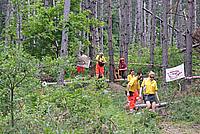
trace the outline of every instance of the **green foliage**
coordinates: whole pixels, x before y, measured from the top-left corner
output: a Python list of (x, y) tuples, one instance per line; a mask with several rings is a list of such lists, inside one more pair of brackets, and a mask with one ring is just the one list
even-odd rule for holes
[(5, 133), (117, 133), (121, 134), (130, 133), (159, 133), (157, 126), (158, 119), (156, 114), (150, 113), (146, 111), (144, 113), (132, 115), (127, 114), (122, 108), (124, 100), (123, 94), (119, 93), (114, 93), (108, 90), (108, 86), (103, 80), (97, 81), (93, 80), (86, 84), (85, 84), (80, 81), (78, 81), (65, 87), (47, 87), (43, 89), (38, 89), (28, 93), (29, 94), (24, 94), (23, 99), (21, 99), (21, 103), (16, 103), (17, 109), (15, 113), (16, 119), (16, 125), (13, 129), (6, 122), (10, 119), (5, 116), (0, 116), (0, 132)]
[(1, 54), (0, 59), (1, 57), (0, 64), (0, 71), (1, 69), (0, 76), (1, 84), (2, 88), (7, 88), (9, 89), (17, 87), (24, 84), (25, 82), (26, 84), (28, 80), (29, 82), (29, 78), (33, 78), (34, 76), (34, 72), (36, 72), (37, 68), (37, 60), (35, 60), (35, 58), (24, 52), (23, 49), (17, 46), (10, 46), (6, 47), (2, 47), (1, 50), (2, 50), (0, 54)]
[(180, 102), (170, 105), (170, 109), (171, 115), (168, 117), (174, 121), (180, 121), (191, 122), (197, 124), (199, 124), (200, 122), (200, 117), (199, 119), (200, 111), (200, 107), (199, 109), (200, 102), (200, 98), (199, 96), (190, 95), (186, 96), (181, 99), (180, 100), (179, 98)]
[[(33, 57), (23, 51), (23, 49), (19, 46), (14, 46), (10, 45), (6, 47), (1, 47), (0, 56), (0, 88), (1, 88), (0, 92), (1, 96), (0, 103), (0, 114), (1, 114), (7, 117), (7, 116), (12, 108), (11, 105), (14, 104), (18, 103), (22, 99), (24, 95), (38, 87), (38, 79), (34, 78), (36, 77), (37, 64), (37, 60)], [(11, 96), (13, 96), (13, 101), (10, 100)], [(14, 91), (14, 95), (10, 94)], [(14, 105), (14, 109), (16, 108), (15, 105)]]
[(74, 0), (75, 1), (71, 1), (71, 4), (69, 18), (67, 22), (63, 22), (63, 2), (65, 1), (57, 2), (57, 3), (55, 7), (51, 7), (45, 8), (47, 7), (42, 6), (42, 1), (39, 1), (28, 7), (24, 10), (24, 14), (26, 14), (31, 11), (33, 11), (36, 13), (29, 17), (24, 20), (23, 31), (24, 36), (26, 37), (24, 42), (23, 43), (26, 49), (26, 51), (40, 59), (42, 59), (44, 55), (45, 56), (50, 56), (54, 58), (58, 56), (60, 48), (61, 40), (61, 35), (63, 28), (64, 24), (64, 28), (67, 32), (69, 39), (69, 44), (68, 48), (69, 54), (70, 55), (76, 56), (77, 55), (76, 51), (78, 50), (80, 40), (83, 44), (83, 48), (87, 47), (90, 43), (87, 39), (83, 38), (81, 34), (80, 36), (80, 31), (87, 33), (90, 33), (90, 26), (98, 27), (105, 24), (96, 19), (87, 17), (91, 14), (91, 12), (87, 10), (83, 11), (79, 11), (80, 1)]

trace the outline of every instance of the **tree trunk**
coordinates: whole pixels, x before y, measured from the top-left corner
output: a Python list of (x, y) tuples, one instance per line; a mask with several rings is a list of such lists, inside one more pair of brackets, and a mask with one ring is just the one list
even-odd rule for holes
[[(89, 57), (90, 57), (92, 61), (95, 61), (95, 57), (97, 50), (96, 50), (98, 45), (97, 43), (98, 39), (97, 35), (96, 31), (97, 32), (95, 27), (94, 26), (90, 26), (90, 30), (89, 39), (91, 43), (89, 46)], [(91, 11), (90, 19), (93, 18), (95, 18), (96, 14), (96, 7), (97, 3), (96, 0), (88, 0), (87, 3), (88, 7), (87, 5), (87, 9)], [(91, 62), (90, 67), (91, 65), (90, 71), (90, 75), (93, 76), (94, 76), (95, 70), (95, 63), (96, 62)]]
[(162, 65), (163, 69), (162, 67), (163, 73), (163, 88), (165, 92), (167, 90), (166, 77), (166, 70), (168, 63), (168, 27), (167, 22), (168, 14), (167, 16), (168, 10), (168, 0), (163, 0), (164, 13), (163, 14), (163, 26), (164, 24), (163, 29), (163, 39), (162, 54)]
[[(100, 46), (100, 50), (102, 53), (104, 49), (103, 45), (104, 46), (103, 42), (104, 44), (103, 39), (103, 26), (100, 27), (100, 33), (99, 31), (100, 35), (99, 33)], [(104, 9), (104, 5), (103, 7), (104, 3), (104, 0), (100, 0), (100, 19), (102, 23), (104, 21), (103, 17), (104, 17), (103, 13)]]
[[(79, 43), (78, 56), (81, 56), (82, 46), (82, 41), (80, 39)], [(82, 2), (80, 2), (80, 4), (79, 8), (80, 8), (79, 12), (81, 13), (82, 9)], [(83, 31), (79, 31), (79, 36), (81, 39), (82, 34), (83, 36)]]
[(44, 6), (47, 7), (49, 6), (49, 1), (48, 0), (44, 0)]
[(13, 102), (14, 98), (13, 100), (14, 96), (14, 88), (11, 88), (10, 91), (11, 92), (10, 97), (10, 103), (11, 117), (11, 126), (14, 127), (14, 103), (13, 105), (14, 101)]
[(160, 31), (159, 30), (160, 42), (160, 46), (162, 46), (163, 42), (163, 26), (162, 21), (159, 21)]
[(137, 21), (138, 17), (138, 4), (136, 1), (135, 6), (135, 14), (134, 18), (135, 16), (134, 20), (135, 18), (134, 24), (133, 35), (133, 39), (136, 44), (138, 41), (138, 24), (137, 26), (138, 22), (138, 19)]
[(177, 17), (178, 13), (178, 9), (180, 2), (180, 0), (177, 0), (176, 2), (175, 13), (173, 23), (172, 27), (173, 26), (172, 30), (172, 34), (171, 38), (172, 42), (171, 40), (173, 46), (173, 43), (177, 44), (177, 42), (174, 42), (174, 37), (176, 37), (178, 33), (176, 35), (174, 28), (175, 30), (175, 28), (177, 25), (176, 21), (177, 23), (177, 19), (178, 15)]
[(156, 17), (155, 13), (156, 13), (155, 7), (156, 9), (156, 1), (154, 0), (152, 0), (152, 12), (154, 13), (152, 17), (152, 30), (151, 28), (152, 38), (150, 48), (150, 62), (151, 66), (150, 67), (151, 71), (153, 69), (154, 61), (154, 48), (156, 45), (156, 20), (155, 15)]
[(143, 10), (143, 0), (137, 0), (138, 4), (138, 14), (137, 18), (138, 16), (137, 20), (138, 24), (137, 22), (138, 26), (138, 31), (139, 33), (138, 42), (140, 46), (138, 50), (138, 55), (139, 59), (138, 57), (138, 62), (141, 63), (142, 52), (141, 47), (142, 47), (144, 47), (143, 40), (143, 12), (142, 14)]
[[(152, 20), (151, 15), (149, 12), (148, 17), (148, 30), (147, 41), (147, 45), (150, 46), (151, 44), (151, 18)], [(152, 0), (149, 0), (148, 6), (148, 10), (151, 11), (152, 9)]]
[(129, 0), (130, 8), (130, 36), (129, 43), (131, 44), (133, 41), (133, 5), (132, 0)]
[[(173, 45), (172, 38), (173, 38), (172, 35), (173, 37), (172, 32), (172, 28), (168, 27), (169, 33), (168, 34), (169, 40), (169, 44)], [(173, 10), (171, 9), (170, 12), (169, 16), (168, 14), (169, 18), (169, 21), (168, 21), (171, 26), (173, 21), (172, 18), (173, 17), (172, 14)], [(169, 7), (172, 8), (173, 5), (172, 0), (169, 0)]]
[[(179, 33), (178, 31), (177, 34), (177, 48), (181, 49), (181, 47), (182, 49), (185, 43), (185, 37), (182, 36), (183, 30), (185, 26), (184, 25), (184, 20), (183, 16), (177, 16), (177, 25), (178, 29), (180, 29)], [(183, 15), (182, 14), (182, 8), (183, 0), (180, 0), (178, 5), (177, 14)]]
[[(94, 55), (91, 55), (91, 47), (92, 47), (92, 44), (90, 42), (89, 47), (87, 47), (87, 55), (89, 55), (90, 59), (93, 60), (94, 59)], [(90, 4), (89, 3), (91, 2), (89, 0), (84, 0), (84, 3), (85, 3), (85, 9), (87, 9), (87, 10), (92, 10), (90, 9)], [(90, 33), (88, 32), (85, 33), (86, 34), (86, 39), (91, 42), (91, 40), (90, 39), (92, 39), (90, 38)], [(91, 62), (90, 66), (92, 67), (93, 64), (93, 62)], [(92, 71), (90, 72), (92, 76)], [(88, 16), (91, 17), (91, 16)], [(90, 28), (90, 29), (92, 29)], [(90, 30), (91, 31), (91, 30)]]
[[(147, 19), (146, 12), (143, 12), (144, 16), (144, 25), (143, 23), (144, 27), (144, 39), (143, 37), (144, 47), (148, 46), (147, 45)], [(144, 2), (144, 8), (146, 8), (146, 2)]]
[[(192, 38), (193, 25), (194, 15), (194, 0), (188, 0), (188, 7), (189, 13), (188, 11), (187, 25), (186, 40), (186, 52), (185, 67), (186, 75), (187, 77), (191, 77), (192, 75), (192, 43), (193, 45)], [(187, 80), (186, 84), (187, 86), (191, 85), (191, 80)]]
[(47, 7), (53, 6), (53, 3), (56, 1), (52, 0), (44, 0), (44, 6)]
[(120, 57), (123, 57), (124, 56), (124, 52), (125, 38), (125, 20), (124, 22), (125, 18), (125, 8), (124, 10), (125, 1), (124, 0), (120, 0), (119, 16), (120, 28)]
[(126, 10), (125, 14), (126, 14), (125, 20), (126, 26), (125, 24), (126, 29), (125, 38), (124, 53), (124, 56), (126, 64), (128, 65), (128, 49), (130, 42), (131, 35), (132, 29), (130, 28), (131, 24), (130, 25), (131, 21), (131, 13), (130, 15), (131, 10), (130, 5), (131, 7), (131, 0), (127, 0), (125, 3), (125, 12)]
[(143, 41), (142, 43), (143, 35), (143, 12), (142, 14), (143, 10), (143, 0), (137, 0), (138, 4), (138, 17), (137, 21), (138, 19), (138, 24), (139, 38), (139, 42), (142, 47), (143, 47)]
[(197, 27), (197, 0), (194, 0), (194, 29), (198, 28)]
[[(97, 48), (96, 51), (99, 52), (100, 52), (99, 38), (98, 26), (97, 28), (96, 26), (95, 31), (95, 39)], [(95, 2), (94, 15), (96, 20), (97, 18), (98, 20), (98, 13), (97, 15), (98, 9), (98, 4), (97, 0)]]
[(129, 40), (128, 38), (129, 42), (129, 45), (132, 41), (132, 34), (133, 36), (132, 29), (132, 0), (128, 0), (128, 12), (129, 10), (128, 17), (129, 17), (128, 20), (128, 27), (127, 25), (129, 34)]
[(108, 37), (109, 53), (109, 73), (110, 71), (109, 76), (109, 80), (112, 82), (114, 82), (114, 62), (113, 53), (114, 55), (112, 44), (112, 0), (108, 0), (109, 4), (108, 2)]
[[(68, 54), (68, 38), (67, 31), (64, 26), (63, 24), (62, 38), (61, 47), (60, 56), (63, 58), (67, 56)], [(64, 7), (64, 22), (66, 22), (68, 18), (70, 10), (70, 0), (65, 0)], [(65, 72), (64, 74), (64, 69), (61, 69), (58, 81), (58, 84), (64, 84), (64, 78)]]
[(19, 45), (21, 44), (22, 37), (21, 33), (22, 35), (22, 15), (20, 9), (21, 8), (22, 8), (19, 2), (17, 1), (16, 5), (17, 3), (16, 7), (17, 5), (16, 18), (16, 26), (17, 24), (16, 31), (17, 39), (16, 40), (16, 44)]
[(9, 0), (8, 0), (6, 13), (5, 24), (6, 31), (5, 32), (5, 44), (7, 47), (10, 41), (10, 39), (8, 38), (10, 38), (7, 28), (8, 28), (10, 24), (10, 20), (12, 16), (13, 12), (11, 9), (12, 9), (12, 5)]
[[(98, 28), (96, 28), (93, 26), (91, 27), (92, 39), (92, 44), (94, 48), (94, 56), (97, 52), (97, 49), (99, 52), (99, 44), (98, 39), (99, 41), (98, 36)], [(92, 16), (93, 18), (97, 19), (97, 0), (92, 0), (90, 4), (91, 4), (91, 8)]]

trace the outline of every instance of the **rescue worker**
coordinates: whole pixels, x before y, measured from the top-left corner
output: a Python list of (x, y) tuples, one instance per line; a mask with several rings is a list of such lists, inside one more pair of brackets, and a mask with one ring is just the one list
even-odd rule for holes
[[(149, 77), (150, 78), (148, 78), (143, 82), (141, 86), (144, 88), (145, 88), (144, 94), (145, 94), (144, 98), (146, 102), (147, 109), (151, 109), (152, 107), (152, 111), (155, 112), (156, 106), (156, 102), (158, 102), (156, 101), (160, 102), (159, 99), (157, 91), (158, 91), (157, 84), (158, 83), (154, 80), (155, 76), (155, 73), (151, 71), (150, 70)], [(140, 93), (140, 97), (142, 97), (141, 95)], [(157, 101), (156, 100), (157, 98)]]
[(96, 64), (96, 77), (99, 78), (104, 78), (104, 66), (106, 62), (106, 60), (102, 52), (101, 53), (100, 52), (98, 56), (97, 54), (96, 61), (97, 61)]
[(139, 99), (139, 96), (138, 91), (140, 90), (140, 86), (138, 81), (140, 81), (138, 80), (142, 77), (142, 73), (140, 72), (138, 72), (136, 77), (135, 77), (132, 79), (131, 80), (128, 84), (127, 87), (127, 95), (129, 103), (129, 109), (131, 114), (134, 110), (137, 99)]

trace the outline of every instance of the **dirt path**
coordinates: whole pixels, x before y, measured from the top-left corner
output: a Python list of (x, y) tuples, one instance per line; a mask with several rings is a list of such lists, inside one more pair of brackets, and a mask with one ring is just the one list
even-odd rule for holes
[(166, 134), (200, 134), (200, 126), (199, 124), (197, 125), (181, 124), (177, 124), (170, 122), (162, 122), (160, 125), (161, 129), (162, 129), (161, 133)]
[(117, 92), (121, 92), (126, 90), (126, 88), (118, 84), (114, 83), (109, 83), (109, 87), (114, 91)]

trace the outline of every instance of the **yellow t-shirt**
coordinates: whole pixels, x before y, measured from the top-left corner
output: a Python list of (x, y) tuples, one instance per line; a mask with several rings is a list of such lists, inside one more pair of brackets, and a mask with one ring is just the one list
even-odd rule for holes
[(130, 73), (127, 77), (128, 82), (132, 81), (130, 80), (132, 79), (136, 76), (133, 75), (133, 77)]
[(102, 62), (106, 62), (106, 60), (104, 56), (101, 56), (103, 57), (99, 59), (99, 55), (97, 55), (96, 60)]
[(139, 78), (135, 77), (133, 78), (132, 78), (130, 82), (128, 84), (130, 87), (129, 91), (135, 92), (135, 91), (140, 89), (140, 85), (138, 81), (138, 79)]
[(157, 86), (157, 82), (154, 80), (152, 81), (148, 78), (143, 81), (141, 86), (144, 87), (145, 85), (146, 88), (144, 92), (144, 94), (156, 94), (154, 93), (158, 90)]

